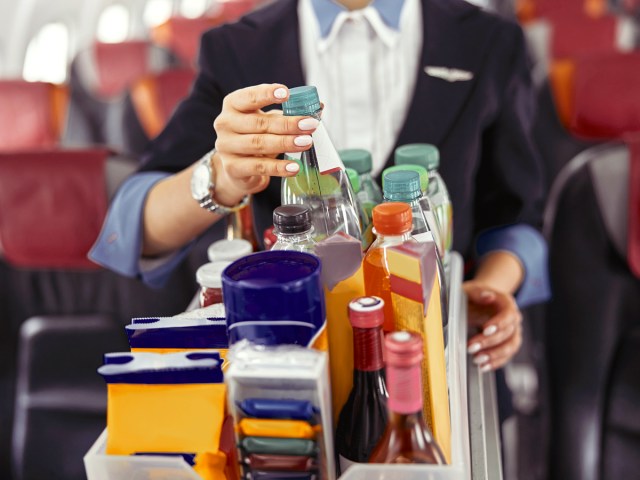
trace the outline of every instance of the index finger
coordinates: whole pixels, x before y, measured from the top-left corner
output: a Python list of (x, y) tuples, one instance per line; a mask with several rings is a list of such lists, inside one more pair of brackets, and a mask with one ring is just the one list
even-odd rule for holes
[(281, 84), (262, 84), (237, 90), (227, 95), (224, 100), (224, 104), (240, 112), (248, 113), (257, 111), (269, 105), (282, 103), (288, 99), (289, 91), (287, 87)]

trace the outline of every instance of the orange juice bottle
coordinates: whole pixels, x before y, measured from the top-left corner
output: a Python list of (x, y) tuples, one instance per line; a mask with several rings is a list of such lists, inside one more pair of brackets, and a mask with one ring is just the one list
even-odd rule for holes
[(390, 275), (387, 260), (387, 248), (407, 243), (418, 243), (411, 235), (413, 226), (411, 208), (408, 203), (388, 202), (376, 206), (373, 210), (373, 224), (377, 238), (368, 250), (363, 261), (363, 270), (365, 286), (365, 295), (370, 296), (378, 296), (384, 300), (384, 316), (383, 331), (388, 332), (393, 331), (395, 325), (390, 283)]

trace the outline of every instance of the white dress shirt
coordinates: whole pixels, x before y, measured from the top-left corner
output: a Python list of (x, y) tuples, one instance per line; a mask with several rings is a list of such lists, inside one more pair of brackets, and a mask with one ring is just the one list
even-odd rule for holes
[(307, 85), (316, 85), (321, 100), (325, 105), (323, 121), (337, 149), (360, 148), (370, 151), (372, 155), (374, 176), (380, 172), (393, 149), (408, 112), (414, 91), (420, 64), (423, 39), (422, 12), (420, 0), (404, 0), (398, 30), (387, 25), (375, 8), (370, 5), (360, 10), (339, 12), (326, 38), (321, 36), (319, 23), (310, 0), (300, 0), (298, 7), (302, 67)]

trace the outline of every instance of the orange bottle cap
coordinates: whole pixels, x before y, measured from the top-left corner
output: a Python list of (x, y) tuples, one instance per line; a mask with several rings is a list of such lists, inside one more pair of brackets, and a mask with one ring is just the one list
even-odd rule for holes
[(412, 231), (412, 215), (410, 206), (408, 204), (399, 202), (388, 202), (376, 206), (373, 210), (373, 223), (377, 233), (384, 235), (400, 235)]

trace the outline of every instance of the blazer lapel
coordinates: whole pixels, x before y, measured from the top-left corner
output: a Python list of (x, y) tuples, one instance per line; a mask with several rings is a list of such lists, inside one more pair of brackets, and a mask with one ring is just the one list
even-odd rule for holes
[[(478, 36), (465, 28), (473, 30), (475, 22), (466, 20), (477, 15), (477, 8), (470, 5), (460, 6), (460, 2), (453, 2), (455, 7), (447, 4), (448, 0), (422, 0), (424, 29), (422, 56), (412, 103), (397, 142), (396, 146), (417, 142), (428, 142), (437, 145), (441, 143), (453, 125), (467, 99), (476, 84), (481, 69), (486, 47), (477, 43)], [(460, 70), (457, 81), (450, 81), (440, 76), (429, 75), (425, 71), (425, 67), (432, 67), (428, 70), (437, 75), (440, 70), (453, 69)]]

